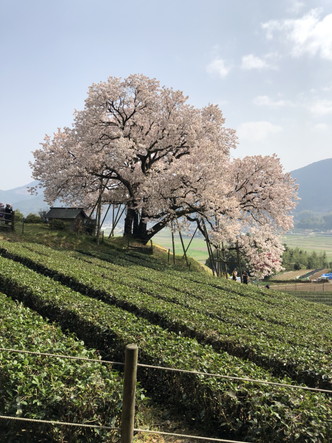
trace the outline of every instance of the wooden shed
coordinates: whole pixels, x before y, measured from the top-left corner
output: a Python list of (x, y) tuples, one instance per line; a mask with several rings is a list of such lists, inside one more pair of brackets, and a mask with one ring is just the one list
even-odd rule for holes
[(45, 215), (46, 220), (52, 225), (56, 226), (55, 220), (63, 222), (65, 226), (76, 232), (87, 232), (92, 233), (95, 222), (93, 218), (92, 220), (85, 212), (83, 208), (77, 208), (55, 207), (51, 207), (49, 211)]

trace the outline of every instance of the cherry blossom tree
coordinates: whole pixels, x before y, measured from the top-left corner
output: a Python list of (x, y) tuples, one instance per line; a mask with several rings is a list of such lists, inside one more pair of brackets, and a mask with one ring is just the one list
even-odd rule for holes
[(249, 265), (250, 274), (257, 278), (261, 278), (274, 273), (280, 272), (282, 269), (282, 260), (281, 258), (284, 251), (284, 247), (281, 241), (281, 237), (276, 235), (272, 230), (265, 226), (265, 229), (254, 229), (246, 236), (242, 235), (239, 240), (238, 245), (245, 259)]
[(297, 186), (289, 173), (284, 173), (279, 159), (275, 155), (271, 156), (255, 156), (232, 160), (228, 177), (230, 181), (229, 192), (226, 197), (226, 201), (232, 202), (232, 209), (225, 212), (215, 206), (214, 216), (206, 219), (206, 223), (202, 224), (202, 219), (196, 219), (201, 231), (217, 249), (223, 248), (234, 249), (239, 249), (249, 264), (251, 272), (259, 277), (280, 271), (283, 248), (281, 241), (281, 235), (288, 231), (293, 225), (293, 219), (291, 213), (296, 204), (297, 196)]
[[(41, 149), (34, 151), (35, 160), (32, 164), (33, 175), (45, 190), (46, 199), (50, 203), (58, 198), (73, 205), (80, 201), (89, 206), (99, 198), (102, 202), (112, 201), (124, 203), (127, 207), (125, 234), (131, 234), (146, 241), (173, 219), (203, 208), (200, 189), (205, 186), (206, 176), (212, 164), (219, 165), (218, 175), (222, 174), (226, 166), (231, 148), (235, 147), (236, 141), (235, 132), (224, 127), (224, 119), (219, 107), (211, 105), (199, 110), (189, 105), (182, 92), (160, 87), (157, 81), (141, 75), (133, 75), (123, 80), (111, 76), (107, 82), (95, 84), (90, 87), (84, 110), (76, 112), (73, 127), (60, 130), (51, 137), (46, 137)], [(148, 220), (157, 222), (148, 230), (147, 225)]]
[(81, 205), (92, 208), (107, 203), (124, 204), (127, 208), (124, 233), (146, 242), (167, 225), (178, 219), (183, 223), (195, 221), (203, 232), (216, 245), (223, 243), (228, 245), (241, 244), (241, 249), (249, 251), (255, 247), (252, 239), (256, 237), (256, 255), (252, 253), (252, 262), (259, 262), (267, 252), (258, 236), (267, 232), (272, 256), (278, 255), (277, 236), (292, 225), (290, 213), (295, 204), (296, 188), (290, 176), (284, 173), (277, 157), (256, 156), (232, 160), (231, 151), (238, 144), (235, 131), (225, 127), (225, 118), (217, 105), (209, 105), (201, 109), (191, 106), (182, 92), (161, 86), (157, 80), (141, 75), (132, 75), (125, 79), (110, 77), (107, 81), (92, 85), (89, 89), (84, 109), (75, 113), (73, 127), (60, 129), (52, 137), (46, 136), (41, 147), (34, 152), (34, 161), (31, 165), (34, 177), (44, 189), (45, 197), (50, 204), (58, 198), (71, 205)]

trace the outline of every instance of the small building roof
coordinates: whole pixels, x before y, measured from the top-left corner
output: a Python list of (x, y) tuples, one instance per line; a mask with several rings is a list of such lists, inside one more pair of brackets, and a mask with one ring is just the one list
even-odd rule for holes
[(83, 208), (73, 208), (55, 207), (51, 207), (47, 214), (46, 213), (46, 218), (51, 219), (64, 219), (73, 220), (77, 218), (78, 216), (82, 216), (84, 218), (89, 218), (87, 214), (85, 212)]

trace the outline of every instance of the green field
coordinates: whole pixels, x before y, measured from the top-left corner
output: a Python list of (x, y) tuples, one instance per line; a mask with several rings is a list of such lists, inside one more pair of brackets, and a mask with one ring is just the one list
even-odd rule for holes
[[(292, 233), (285, 235), (283, 240), (286, 245), (292, 248), (296, 248), (296, 247), (309, 252), (315, 251), (318, 253), (326, 252), (327, 257), (329, 261), (332, 261), (332, 234), (314, 233)], [(201, 263), (205, 263), (208, 257), (206, 245), (204, 239), (200, 236), (196, 235), (192, 242), (188, 251), (188, 255)], [(165, 229), (153, 238), (153, 242), (162, 246), (172, 251), (172, 240), (170, 231)], [(183, 255), (180, 238), (178, 233), (175, 233), (175, 238), (176, 254)], [(183, 235), (185, 246), (187, 246), (191, 237)]]
[[(204, 239), (196, 234), (189, 247), (187, 254), (199, 262), (204, 264), (208, 257), (208, 253)], [(153, 237), (153, 242), (165, 248), (170, 250), (172, 253), (172, 239), (170, 230), (165, 229)], [(178, 233), (174, 233), (175, 245), (175, 251), (176, 255), (183, 255), (183, 251), (180, 238)], [(192, 237), (183, 234), (183, 240), (186, 249)]]
[(329, 261), (332, 261), (332, 234), (322, 233), (309, 232), (307, 233), (292, 233), (288, 234), (284, 237), (284, 241), (289, 247), (294, 248), (298, 247), (299, 248), (309, 252), (313, 252), (314, 251), (318, 253), (326, 252), (327, 257)]

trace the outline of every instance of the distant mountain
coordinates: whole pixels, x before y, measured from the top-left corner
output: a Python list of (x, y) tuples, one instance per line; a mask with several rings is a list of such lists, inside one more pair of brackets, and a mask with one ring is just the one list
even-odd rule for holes
[(25, 215), (32, 213), (37, 214), (41, 210), (45, 210), (49, 208), (49, 205), (44, 201), (44, 197), (43, 192), (39, 191), (38, 195), (31, 195), (28, 190), (29, 187), (35, 186), (38, 182), (34, 181), (26, 185), (9, 190), (4, 191), (0, 189), (0, 202), (4, 203), (4, 204), (8, 203), (12, 205), (14, 210), (18, 209)]
[(310, 164), (302, 168), (291, 171), (291, 175), (299, 186), (298, 194), (301, 199), (298, 203), (295, 212), (296, 213), (307, 211), (322, 213), (332, 212), (332, 158), (330, 158)]

